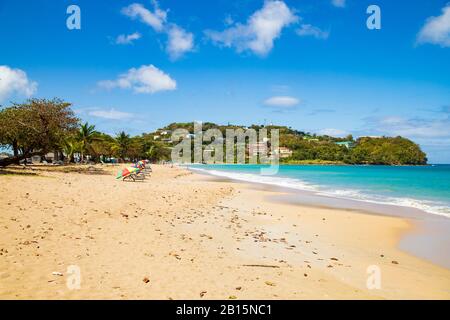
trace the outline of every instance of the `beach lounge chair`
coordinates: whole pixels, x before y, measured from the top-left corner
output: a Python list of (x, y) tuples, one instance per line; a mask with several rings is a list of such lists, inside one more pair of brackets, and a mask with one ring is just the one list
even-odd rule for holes
[(142, 171), (142, 173), (146, 176), (151, 176), (151, 172), (152, 172), (151, 168), (149, 168), (145, 167)]
[(148, 164), (144, 161), (140, 161), (135, 164), (132, 166), (140, 169), (140, 174), (141, 174), (145, 177), (150, 175), (152, 171), (151, 168), (149, 168)]
[(145, 175), (141, 172), (137, 173), (133, 173), (124, 177), (123, 180), (124, 181), (133, 181), (133, 182), (137, 181), (141, 181), (145, 180)]

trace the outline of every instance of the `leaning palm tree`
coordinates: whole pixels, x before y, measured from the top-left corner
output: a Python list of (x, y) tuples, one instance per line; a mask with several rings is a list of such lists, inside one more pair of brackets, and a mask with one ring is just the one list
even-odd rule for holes
[(77, 140), (79, 144), (81, 156), (81, 159), (83, 162), (84, 158), (84, 154), (87, 152), (92, 151), (92, 145), (91, 145), (94, 140), (96, 140), (98, 133), (95, 129), (95, 125), (90, 125), (87, 121), (86, 123), (81, 125), (77, 136)]

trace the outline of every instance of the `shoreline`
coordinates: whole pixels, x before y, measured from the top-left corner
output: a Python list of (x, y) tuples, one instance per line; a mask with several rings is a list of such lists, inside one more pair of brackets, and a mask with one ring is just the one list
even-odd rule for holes
[[(413, 218), (423, 214), (444, 217), (450, 221), (450, 212), (441, 213), (434, 208), (423, 204), (423, 200), (412, 198), (395, 198), (395, 196), (382, 196), (382, 200), (376, 199), (377, 194), (362, 194), (363, 197), (352, 197), (340, 195), (331, 192), (331, 188), (322, 190), (317, 188), (319, 186), (304, 182), (295, 178), (272, 176), (279, 181), (272, 180), (268, 181), (266, 176), (253, 173), (215, 170), (204, 169), (200, 167), (182, 166), (189, 170), (219, 177), (232, 181), (236, 181), (258, 185), (268, 185), (275, 189), (285, 189), (296, 193), (313, 195), (316, 199), (315, 202), (335, 208), (354, 209), (366, 211), (374, 213)], [(415, 205), (389, 202), (387, 199), (417, 202)], [(342, 190), (343, 191), (359, 191), (354, 189)], [(242, 178), (239, 174), (246, 175), (248, 178)], [(325, 199), (332, 199), (330, 202)]]
[[(278, 188), (266, 187), (262, 183), (261, 185), (240, 181), (233, 181), (232, 184), (236, 185), (238, 192), (243, 194), (244, 201), (251, 201), (252, 198), (257, 198), (257, 202), (261, 207), (266, 206), (272, 209), (271, 212), (279, 211), (283, 214), (290, 214), (298, 210), (303, 211), (302, 215), (308, 215), (307, 222), (318, 228), (312, 230), (309, 236), (312, 239), (321, 235), (319, 231), (323, 231), (320, 226), (321, 220), (326, 221), (333, 219), (333, 223), (335, 223), (337, 228), (342, 228), (348, 232), (349, 236), (344, 242), (345, 246), (350, 246), (352, 251), (358, 246), (353, 237), (364, 239), (366, 232), (371, 234), (370, 239), (366, 239), (371, 245), (366, 248), (359, 248), (363, 256), (372, 251), (379, 250), (384, 253), (377, 256), (376, 254), (369, 258), (373, 264), (377, 258), (383, 260), (390, 255), (385, 252), (396, 252), (391, 254), (396, 255), (400, 255), (409, 260), (421, 264), (426, 268), (431, 265), (447, 274), (450, 270), (411, 254), (400, 249), (398, 245), (403, 237), (418, 227), (411, 220), (403, 218), (386, 215), (381, 215), (371, 212), (356, 210), (339, 209), (322, 206), (312, 206), (291, 202), (281, 201), (277, 198), (287, 194), (286, 188)], [(350, 275), (345, 272), (339, 274), (339, 278), (349, 285), (354, 286), (364, 291), (361, 278), (357, 281)], [(334, 235), (326, 241), (334, 242), (321, 244), (328, 248), (321, 247), (323, 249), (329, 249), (336, 246), (335, 241), (343, 236), (340, 231), (332, 230), (326, 230)], [(216, 179), (216, 176), (204, 174), (200, 174), (201, 178), (210, 181), (216, 181), (220, 183), (229, 183), (230, 179)], [(324, 261), (320, 267), (328, 271), (336, 265), (329, 265)], [(358, 220), (349, 225), (345, 223), (339, 222), (340, 218), (351, 220)], [(385, 235), (389, 235), (386, 243), (379, 247), (378, 244)], [(362, 233), (353, 231), (353, 223), (363, 229)], [(394, 284), (400, 275), (387, 275)], [(235, 199), (225, 203), (237, 203), (242, 207), (243, 202)], [(444, 282), (450, 285), (450, 278), (446, 275)], [(387, 268), (386, 262), (382, 262), (381, 270)], [(308, 260), (313, 258), (316, 253), (312, 251), (313, 255), (308, 255)], [(281, 230), (274, 226), (272, 231), (279, 232)], [(364, 272), (364, 267), (358, 266), (359, 271)], [(391, 264), (396, 264), (399, 262), (392, 259)], [(384, 298), (393, 298), (388, 296), (380, 295)], [(315, 217), (318, 213), (322, 217)], [(362, 273), (358, 276), (363, 277)], [(318, 258), (319, 261), (324, 259)], [(310, 213), (307, 211), (314, 211)]]
[[(0, 175), (0, 209), (3, 213), (0, 217), (0, 238), (0, 299), (330, 299), (450, 299), (450, 271), (397, 249), (399, 237), (411, 227), (404, 219), (326, 208), (314, 208), (302, 205), (274, 202), (270, 199), (284, 193), (271, 190), (256, 190), (248, 184), (214, 180), (210, 177), (193, 173), (183, 168), (154, 165), (152, 176), (142, 182), (122, 182), (114, 179), (118, 167), (99, 166), (99, 173), (86, 171), (86, 167), (53, 169), (29, 175)], [(82, 280), (80, 290), (69, 290), (66, 285), (68, 266), (80, 266)], [(381, 275), (381, 289), (367, 289), (367, 271), (370, 266), (380, 267)]]
[(321, 194), (314, 191), (304, 190), (258, 182), (234, 179), (234, 178), (217, 175), (206, 170), (199, 170), (193, 169), (192, 171), (201, 175), (209, 176), (217, 178), (217, 181), (225, 181), (246, 184), (257, 190), (266, 190), (278, 193), (267, 200), (282, 203), (287, 203), (315, 208), (335, 209), (367, 214), (378, 215), (406, 219), (411, 226), (410, 231), (404, 233), (398, 242), (400, 248), (418, 257), (422, 258), (446, 268), (450, 269), (450, 250), (442, 250), (442, 248), (450, 248), (450, 235), (447, 230), (450, 230), (450, 218), (445, 216), (428, 212), (417, 208), (413, 208), (394, 204), (386, 204), (354, 199), (341, 198), (328, 195)]

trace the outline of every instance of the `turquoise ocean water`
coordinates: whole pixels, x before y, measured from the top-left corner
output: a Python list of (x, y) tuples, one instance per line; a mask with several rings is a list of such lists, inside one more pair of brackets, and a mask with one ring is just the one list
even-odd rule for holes
[(302, 165), (281, 165), (277, 174), (272, 176), (265, 176), (260, 174), (261, 165), (194, 165), (189, 167), (198, 171), (205, 171), (213, 175), (251, 182), (261, 183), (313, 192), (321, 195), (354, 200), (416, 208), (431, 213), (450, 217), (450, 165), (410, 166), (336, 166)]

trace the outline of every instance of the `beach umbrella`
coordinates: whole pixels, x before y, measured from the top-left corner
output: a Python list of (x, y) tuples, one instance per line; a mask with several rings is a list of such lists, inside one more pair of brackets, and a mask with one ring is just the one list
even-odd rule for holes
[(128, 167), (119, 171), (116, 177), (116, 179), (122, 179), (134, 173), (138, 173), (140, 170), (139, 168), (133, 167)]
[(145, 166), (145, 165), (142, 161), (138, 161), (138, 162), (132, 165), (132, 167), (139, 168), (139, 169), (143, 169)]

